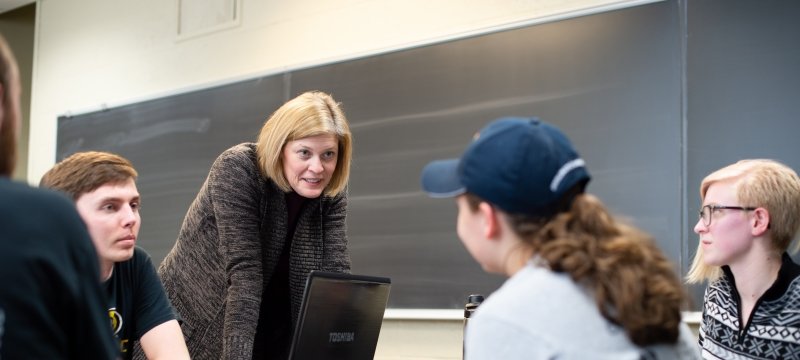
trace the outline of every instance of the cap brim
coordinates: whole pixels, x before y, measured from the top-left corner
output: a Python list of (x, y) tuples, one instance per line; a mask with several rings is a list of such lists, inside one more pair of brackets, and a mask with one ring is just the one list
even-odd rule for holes
[(447, 160), (439, 160), (431, 162), (423, 169), (421, 177), (421, 182), (423, 190), (430, 196), (436, 198), (445, 198), (457, 196), (465, 193), (466, 189), (460, 182), (457, 171), (458, 169), (459, 159), (449, 159)]

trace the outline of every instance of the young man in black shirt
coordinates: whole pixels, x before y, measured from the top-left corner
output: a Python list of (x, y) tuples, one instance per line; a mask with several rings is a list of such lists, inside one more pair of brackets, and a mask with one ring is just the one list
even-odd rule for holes
[(99, 257), (101, 280), (109, 298), (108, 313), (124, 359), (132, 359), (134, 341), (138, 340), (145, 355), (150, 359), (189, 359), (188, 351), (179, 325), (149, 256), (136, 243), (141, 222), (139, 211), (140, 197), (135, 183), (136, 171), (128, 160), (115, 154), (95, 151), (76, 153), (57, 164), (44, 175), (39, 185), (65, 192), (73, 198), (80, 214), (88, 228)]

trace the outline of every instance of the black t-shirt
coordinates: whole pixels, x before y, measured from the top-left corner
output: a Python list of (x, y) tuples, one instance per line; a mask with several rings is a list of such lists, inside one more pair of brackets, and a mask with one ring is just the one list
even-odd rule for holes
[(3, 360), (18, 359), (114, 359), (118, 353), (105, 313), (105, 297), (100, 286), (97, 256), (86, 228), (75, 209), (74, 203), (62, 195), (0, 178), (0, 356)]
[(108, 297), (108, 313), (113, 331), (118, 340), (123, 359), (131, 359), (133, 355), (133, 343), (154, 327), (176, 318), (159, 278), (147, 253), (140, 248), (136, 247), (132, 258), (126, 261), (115, 263), (111, 278), (103, 283)]

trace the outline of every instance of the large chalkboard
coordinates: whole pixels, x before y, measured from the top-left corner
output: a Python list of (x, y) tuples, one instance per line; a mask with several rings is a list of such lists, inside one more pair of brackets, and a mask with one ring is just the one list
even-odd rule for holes
[[(138, 183), (144, 200), (141, 243), (158, 263), (173, 245), (183, 216), (217, 154), (238, 142), (252, 141), (265, 118), (285, 100), (311, 88), (330, 92), (342, 104), (351, 123), (355, 144), (348, 223), (354, 273), (390, 276), (394, 284), (389, 306), (393, 308), (462, 308), (468, 293), (490, 293), (502, 283), (502, 277), (485, 274), (462, 247), (455, 233), (455, 207), (453, 201), (428, 199), (419, 189), (419, 171), (431, 159), (458, 156), (477, 129), (493, 118), (509, 115), (536, 115), (563, 128), (583, 154), (594, 177), (588, 191), (604, 199), (611, 209), (652, 234), (680, 271), (687, 270), (697, 242), (692, 234), (698, 177), (733, 158), (755, 156), (779, 157), (797, 154), (797, 142), (786, 141), (798, 132), (788, 115), (798, 113), (796, 103), (783, 98), (798, 99), (798, 26), (788, 36), (763, 32), (764, 36), (777, 36), (789, 50), (789, 59), (771, 69), (761, 69), (757, 54), (782, 59), (785, 54), (757, 52), (743, 69), (726, 56), (727, 46), (751, 46), (737, 41), (743, 30), (708, 40), (704, 34), (722, 32), (750, 11), (720, 0), (695, 3), (668, 1), (472, 37), (370, 57), (287, 72), (95, 112), (59, 118), (57, 159), (81, 150), (96, 149), (117, 152), (131, 159), (141, 174)], [(791, 68), (783, 88), (762, 87), (728, 100), (716, 92), (730, 90), (730, 67), (746, 72), (765, 70), (778, 77)], [(748, 107), (752, 116), (737, 114), (734, 127), (728, 109), (759, 103), (760, 99), (776, 100), (765, 104), (788, 110)], [(719, 26), (692, 19), (692, 12), (713, 18), (723, 4), (739, 15), (717, 19)], [(789, 132), (752, 125), (750, 119), (763, 123), (777, 119), (796, 130)], [(705, 66), (708, 58), (729, 67)], [(751, 139), (754, 126), (765, 139)], [(759, 17), (753, 27), (774, 21)], [(737, 141), (716, 136), (720, 130)], [(791, 23), (792, 14), (778, 20)], [(705, 103), (706, 95), (717, 101)], [(775, 149), (772, 140), (782, 140)], [(690, 31), (695, 23), (699, 32)]]
[[(800, 24), (797, 20), (800, 15), (800, 2), (787, 0), (773, 1), (717, 1), (688, 1), (687, 76), (689, 87), (687, 93), (687, 192), (689, 216), (685, 231), (691, 245), (690, 254), (694, 253), (697, 236), (692, 233), (700, 206), (699, 187), (702, 180), (708, 173), (743, 158), (770, 158), (783, 162), (800, 173), (800, 100)], [(702, 289), (693, 289), (697, 295)], [(702, 299), (695, 296), (696, 302)]]

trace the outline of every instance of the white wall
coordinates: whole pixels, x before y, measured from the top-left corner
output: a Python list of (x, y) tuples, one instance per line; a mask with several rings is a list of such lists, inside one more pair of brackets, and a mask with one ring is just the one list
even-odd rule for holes
[(349, 0), (203, 0), (207, 4), (230, 1), (239, 1), (242, 16), (237, 26), (184, 40), (177, 39), (179, 0), (38, 0), (31, 120), (31, 131), (28, 180), (36, 184), (41, 176), (55, 162), (56, 120), (58, 115), (86, 112), (275, 72), (379, 53), (530, 22), (534, 19), (563, 17), (645, 3), (653, 0)]

